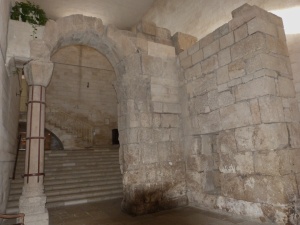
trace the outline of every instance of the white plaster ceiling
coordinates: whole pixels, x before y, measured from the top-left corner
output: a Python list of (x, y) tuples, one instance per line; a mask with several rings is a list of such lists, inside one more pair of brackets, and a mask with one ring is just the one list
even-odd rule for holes
[(82, 14), (87, 16), (91, 16), (101, 18), (105, 25), (112, 24), (121, 29), (125, 29), (130, 28), (139, 21), (152, 5), (155, 0), (30, 0), (30, 1), (39, 5), (46, 13), (48, 18), (56, 20), (58, 18), (74, 14)]

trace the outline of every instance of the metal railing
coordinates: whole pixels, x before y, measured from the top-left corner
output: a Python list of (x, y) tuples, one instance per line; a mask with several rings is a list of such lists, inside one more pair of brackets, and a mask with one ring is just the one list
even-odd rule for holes
[(69, 133), (76, 135), (79, 138), (91, 144), (93, 143), (93, 133), (94, 129), (92, 125), (85, 121), (77, 117), (72, 115), (69, 113), (65, 112), (60, 109), (55, 108), (51, 108), (46, 114), (46, 121), (51, 124), (60, 128), (61, 129), (65, 130)]
[(5, 219), (17, 219), (19, 220), (18, 223), (14, 224), (15, 225), (24, 225), (24, 219), (25, 215), (24, 213), (20, 213), (18, 214), (0, 214), (0, 218)]
[(20, 146), (22, 136), (20, 135), (19, 134), (18, 141), (18, 142), (16, 154), (14, 165), (13, 172), (11, 179), (14, 180), (15, 180), (15, 177), (17, 164)]

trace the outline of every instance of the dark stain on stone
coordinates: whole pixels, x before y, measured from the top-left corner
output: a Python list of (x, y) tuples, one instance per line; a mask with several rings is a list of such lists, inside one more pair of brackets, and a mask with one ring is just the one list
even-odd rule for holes
[(150, 189), (149, 187), (142, 189), (135, 189), (134, 191), (128, 192), (125, 195), (122, 204), (122, 210), (129, 214), (134, 216), (146, 214), (153, 213), (164, 210), (175, 208), (183, 205), (187, 205), (187, 200), (186, 196), (180, 197), (175, 199), (166, 197), (167, 192), (174, 185), (169, 184), (165, 184), (163, 188), (154, 185)]

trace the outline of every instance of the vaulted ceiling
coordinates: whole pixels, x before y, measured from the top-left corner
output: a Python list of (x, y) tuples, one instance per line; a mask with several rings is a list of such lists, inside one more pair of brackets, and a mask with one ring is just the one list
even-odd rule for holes
[(58, 18), (66, 16), (73, 14), (82, 14), (87, 16), (91, 16), (101, 18), (105, 25), (112, 24), (121, 29), (126, 29), (131, 27), (138, 22), (153, 4), (154, 0), (30, 0), (30, 1), (39, 5), (43, 9), (44, 9), (48, 17), (55, 20)]

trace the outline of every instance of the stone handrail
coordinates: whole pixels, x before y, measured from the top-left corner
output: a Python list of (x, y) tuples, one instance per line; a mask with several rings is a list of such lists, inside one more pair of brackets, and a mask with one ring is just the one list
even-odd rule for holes
[(93, 133), (94, 129), (92, 125), (87, 122), (60, 109), (54, 108), (52, 108), (47, 110), (46, 115), (46, 121), (66, 131), (75, 135), (83, 140), (88, 142), (90, 144), (94, 143), (93, 142)]

